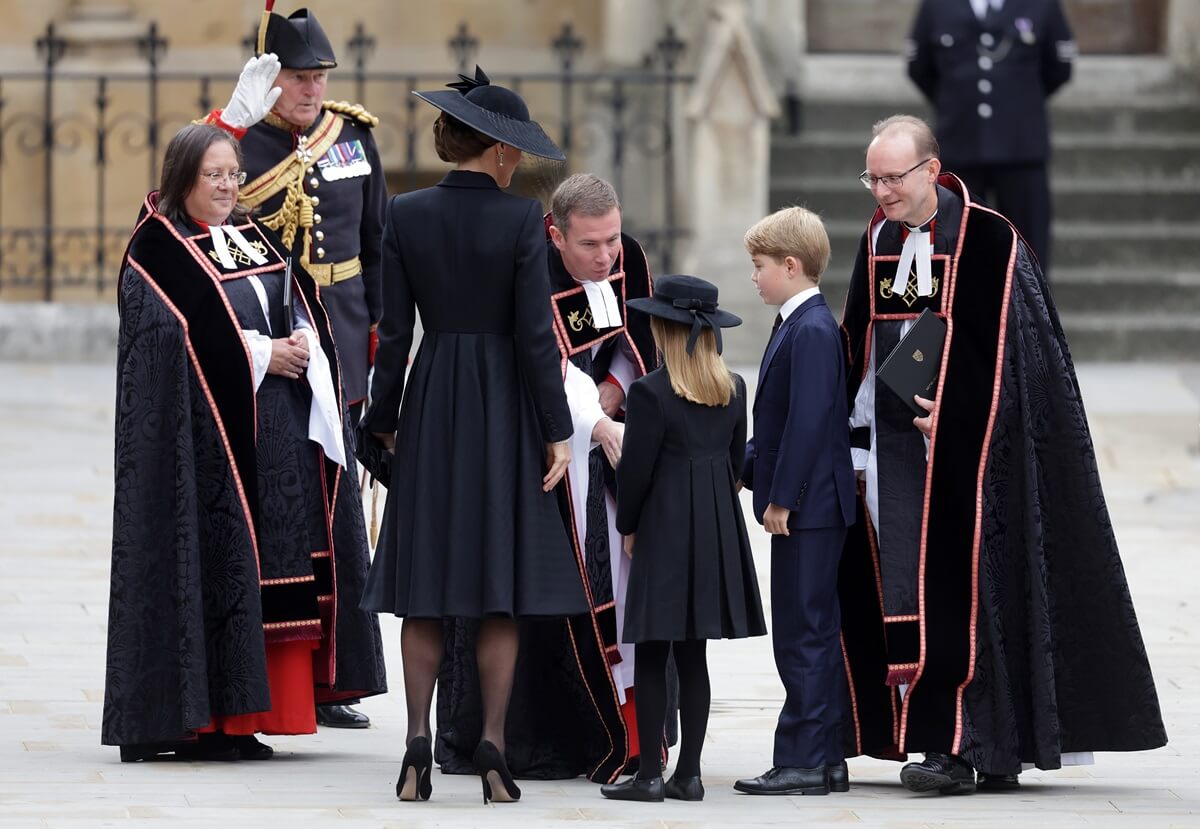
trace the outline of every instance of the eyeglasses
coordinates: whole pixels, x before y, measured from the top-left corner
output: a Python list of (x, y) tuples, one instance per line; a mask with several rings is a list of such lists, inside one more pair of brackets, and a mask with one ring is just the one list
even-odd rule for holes
[(863, 186), (869, 190), (873, 188), (876, 184), (882, 183), (890, 189), (898, 188), (906, 176), (934, 159), (931, 157), (919, 162), (912, 167), (900, 174), (877, 176), (870, 175), (868, 171), (865, 171), (858, 177)]
[(223, 181), (228, 181), (232, 184), (240, 185), (244, 184), (247, 178), (247, 173), (243, 171), (232, 171), (228, 173), (223, 173), (218, 171), (200, 172), (201, 177), (207, 179), (212, 186), (217, 186)]

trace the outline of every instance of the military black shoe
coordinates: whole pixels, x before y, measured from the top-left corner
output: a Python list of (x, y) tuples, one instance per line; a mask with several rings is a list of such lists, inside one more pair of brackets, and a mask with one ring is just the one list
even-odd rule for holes
[(901, 770), (900, 779), (903, 785), (911, 791), (920, 793), (933, 792), (940, 794), (969, 794), (977, 791), (974, 768), (957, 756), (930, 752), (925, 755), (925, 761), (906, 764)]

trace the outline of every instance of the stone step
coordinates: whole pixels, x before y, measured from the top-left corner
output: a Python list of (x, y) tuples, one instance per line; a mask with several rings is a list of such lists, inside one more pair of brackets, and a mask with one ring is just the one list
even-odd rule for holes
[[(1100, 267), (1113, 268), (1130, 266), (1144, 268), (1149, 264), (1168, 272), (1193, 270), (1200, 261), (1200, 228), (1194, 223), (1138, 223), (1102, 224), (1087, 222), (1058, 222), (1054, 231), (1054, 263), (1056, 267)], [(851, 267), (865, 224), (861, 222), (831, 221), (825, 223), (830, 235), (836, 267)]]
[(1157, 311), (1144, 313), (1062, 312), (1061, 319), (1073, 359), (1077, 362), (1109, 360), (1119, 361), (1134, 360), (1194, 360), (1200, 351), (1200, 320), (1195, 313), (1182, 313)]
[[(1069, 135), (1055, 137), (1054, 146), (1053, 171), (1059, 177), (1082, 177), (1129, 181), (1149, 179), (1200, 182), (1200, 139), (1194, 135), (1173, 135), (1150, 133), (1130, 136), (1092, 135)], [(772, 177), (801, 176), (807, 173), (843, 175), (851, 179), (863, 170), (866, 141), (862, 134), (841, 132), (807, 132), (797, 136), (774, 136), (771, 148)]]
[[(1072, 133), (1130, 135), (1145, 133), (1172, 133), (1196, 135), (1200, 130), (1200, 104), (1195, 97), (1171, 97), (1123, 101), (1054, 103), (1051, 107), (1052, 130), (1055, 136), (1064, 136)], [(877, 121), (898, 111), (932, 119), (932, 111), (925, 102), (899, 101), (875, 101), (810, 99), (801, 102), (799, 110), (801, 128), (805, 130), (854, 131), (865, 145), (871, 126)], [(774, 124), (776, 131), (785, 130), (786, 122), (782, 118)]]
[[(1058, 221), (1091, 221), (1138, 222), (1165, 221), (1200, 222), (1200, 181), (1129, 181), (1117, 179), (1075, 179), (1056, 176), (1052, 182), (1054, 214)], [(782, 176), (771, 179), (770, 198), (772, 209), (798, 204), (810, 207), (829, 220), (868, 220), (875, 203), (871, 196), (853, 177), (841, 178), (801, 176)]]
[(1064, 314), (1091, 313), (1106, 313), (1153, 314), (1162, 313), (1195, 315), (1200, 320), (1200, 270), (1161, 272), (1144, 266), (1126, 269), (1055, 267), (1050, 278), (1050, 288), (1055, 304)]

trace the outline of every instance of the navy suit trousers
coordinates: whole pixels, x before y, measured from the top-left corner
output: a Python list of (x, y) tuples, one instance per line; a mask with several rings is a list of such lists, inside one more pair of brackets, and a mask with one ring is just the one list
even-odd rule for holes
[(840, 763), (844, 758), (841, 730), (844, 665), (840, 639), (841, 624), (837, 585), (837, 575), (846, 527), (792, 530), (789, 536), (772, 535), (771, 594), (774, 656), (787, 695), (776, 728), (773, 766), (811, 768)]

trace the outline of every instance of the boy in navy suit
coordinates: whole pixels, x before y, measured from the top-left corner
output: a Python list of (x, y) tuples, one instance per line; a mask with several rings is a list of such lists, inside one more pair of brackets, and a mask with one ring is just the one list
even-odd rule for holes
[(776, 728), (773, 767), (758, 778), (737, 781), (735, 789), (750, 794), (826, 794), (849, 789), (841, 732), (844, 669), (840, 642), (841, 624), (837, 590), (838, 565), (846, 531), (855, 519), (855, 487), (848, 432), (844, 346), (840, 330), (817, 286), (831, 256), (828, 236), (818, 215), (796, 206), (775, 212), (747, 231), (744, 242), (754, 264), (753, 281), (765, 304), (780, 306), (760, 369), (753, 413), (754, 437), (747, 445), (742, 483), (753, 492), (754, 515), (772, 536), (771, 607), (775, 661), (787, 695)]

